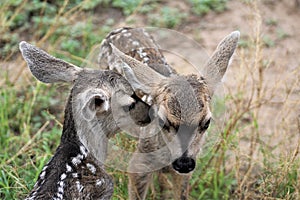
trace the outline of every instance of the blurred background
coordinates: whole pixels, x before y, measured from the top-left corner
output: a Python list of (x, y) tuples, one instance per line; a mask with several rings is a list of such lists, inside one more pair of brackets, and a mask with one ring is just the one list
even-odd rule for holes
[[(62, 129), (63, 111), (69, 89), (68, 85), (62, 84), (48, 85), (40, 83), (32, 77), (18, 49), (18, 42), (25, 40), (45, 50), (55, 56), (81, 66), (95, 45), (99, 44), (107, 33), (118, 27), (127, 26), (137, 27), (152, 26), (176, 30), (196, 41), (211, 54), (221, 39), (232, 31), (237, 30), (241, 31), (241, 39), (233, 61), (224, 78), (224, 96), (215, 101), (213, 111), (215, 119), (221, 116), (225, 119), (217, 135), (207, 139), (207, 149), (199, 156), (197, 168), (190, 183), (190, 199), (300, 199), (300, 160), (299, 156), (300, 134), (300, 22), (300, 6), (297, 0), (186, 0), (180, 1), (160, 0), (2, 0), (0, 4), (0, 168), (0, 199), (22, 199), (29, 193), (43, 166), (50, 159), (59, 143)], [(128, 180), (126, 174), (108, 167), (108, 172), (114, 176), (115, 186), (113, 199), (128, 199), (127, 188)], [(124, 135), (118, 135), (112, 140), (116, 145), (133, 150), (137, 143)], [(148, 199), (160, 199), (157, 186), (153, 183), (149, 192)], [(168, 63), (176, 65), (175, 60), (169, 59)], [(198, 52), (189, 52), (196, 56)], [(173, 38), (170, 42), (177, 43)]]

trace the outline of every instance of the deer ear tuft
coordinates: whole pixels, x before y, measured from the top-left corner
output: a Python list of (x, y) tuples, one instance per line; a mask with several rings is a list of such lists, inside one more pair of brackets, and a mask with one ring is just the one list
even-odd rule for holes
[(19, 47), (23, 57), (27, 63), (28, 66), (33, 75), (39, 80), (45, 83), (64, 82), (70, 82), (74, 81), (77, 77), (77, 73), (81, 71), (82, 69), (70, 63), (64, 61), (60, 59), (54, 57), (50, 55), (44, 51), (24, 41), (19, 44)]
[(237, 47), (240, 35), (240, 31), (235, 31), (233, 32), (227, 36), (220, 42), (215, 51), (207, 63), (204, 69), (204, 76), (207, 80), (211, 94), (213, 94), (216, 87), (221, 81), (223, 77), (232, 58), (232, 56), (234, 52)]

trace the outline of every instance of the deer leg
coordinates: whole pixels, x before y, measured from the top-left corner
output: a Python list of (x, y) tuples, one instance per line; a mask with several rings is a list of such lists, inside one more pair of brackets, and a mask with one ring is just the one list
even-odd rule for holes
[(129, 199), (132, 200), (143, 200), (147, 197), (146, 196), (148, 190), (149, 184), (151, 181), (152, 177), (152, 173), (129, 173), (129, 184), (128, 188), (129, 194)]
[(160, 199), (173, 199), (172, 190), (172, 185), (174, 185), (170, 182), (169, 178), (166, 173), (160, 172), (158, 174), (158, 180), (159, 188), (160, 192), (159, 190)]
[(181, 175), (174, 172), (173, 174), (172, 172), (173, 185), (173, 189), (174, 199), (179, 200), (187, 200), (188, 198), (189, 185), (189, 181), (191, 176), (189, 175)]

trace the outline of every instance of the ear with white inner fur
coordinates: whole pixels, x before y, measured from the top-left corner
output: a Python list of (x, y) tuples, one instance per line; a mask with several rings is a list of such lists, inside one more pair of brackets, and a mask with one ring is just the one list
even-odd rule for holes
[(90, 121), (97, 115), (95, 114), (100, 114), (104, 112), (107, 112), (110, 108), (109, 101), (109, 97), (107, 93), (101, 89), (97, 88), (99, 89), (88, 90), (81, 95), (79, 97), (81, 102), (83, 102), (81, 111), (83, 116), (85, 120)]
[(81, 71), (82, 69), (74, 65), (64, 61), (56, 58), (50, 55), (44, 51), (24, 41), (22, 41), (19, 45), (20, 50), (32, 73), (37, 79), (45, 83), (64, 82), (71, 82), (75, 80), (77, 76), (77, 73)]
[(148, 95), (151, 93), (151, 89), (158, 83), (165, 78), (165, 77), (139, 61), (127, 55), (122, 52), (112, 44), (110, 44), (112, 49), (112, 53), (115, 58), (115, 62), (123, 63), (122, 64), (122, 69), (124, 74), (126, 78), (133, 88), (136, 93), (139, 97), (142, 97), (141, 93)]
[(215, 51), (206, 64), (204, 70), (204, 76), (207, 80), (211, 95), (213, 94), (216, 87), (221, 81), (226, 71), (231, 59), (234, 52), (237, 46), (240, 35), (240, 31), (235, 31), (233, 32), (227, 36), (220, 42)]

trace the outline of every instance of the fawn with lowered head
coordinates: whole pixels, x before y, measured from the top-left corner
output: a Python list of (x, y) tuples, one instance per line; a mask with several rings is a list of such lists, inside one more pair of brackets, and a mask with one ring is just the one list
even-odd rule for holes
[(225, 73), (231, 58), (237, 46), (240, 35), (238, 31), (233, 32), (222, 40), (215, 51), (206, 64), (204, 68), (203, 74), (181, 75), (177, 73), (166, 61), (161, 51), (151, 35), (143, 29), (121, 28), (110, 33), (104, 40), (101, 45), (99, 59), (100, 66), (115, 70), (122, 74), (126, 78), (133, 88), (138, 96), (151, 106), (152, 121), (148, 128), (141, 128), (140, 131), (138, 147), (135, 154), (131, 160), (129, 167), (129, 195), (130, 199), (145, 199), (147, 194), (148, 186), (152, 179), (154, 172), (158, 172), (158, 180), (162, 199), (188, 199), (188, 183), (192, 173), (196, 166), (196, 157), (200, 150), (204, 139), (205, 132), (209, 126), (212, 115), (210, 109), (210, 102), (215, 89)]
[[(60, 144), (51, 160), (44, 167), (32, 191), (26, 199), (54, 199), (58, 200), (63, 199), (110, 199), (113, 192), (113, 183), (112, 179), (104, 170), (103, 165), (106, 155), (106, 150), (108, 139), (114, 134), (120, 130), (119, 126), (129, 126), (127, 118), (130, 118), (133, 123), (140, 125), (146, 124), (149, 120), (148, 112), (149, 106), (138, 99), (129, 83), (119, 74), (111, 71), (87, 69), (80, 68), (74, 65), (53, 57), (42, 50), (25, 42), (20, 42), (20, 49), (33, 75), (39, 80), (45, 83), (68, 82), (73, 85), (66, 105), (62, 135)], [(116, 114), (116, 115), (111, 114), (113, 108)]]

